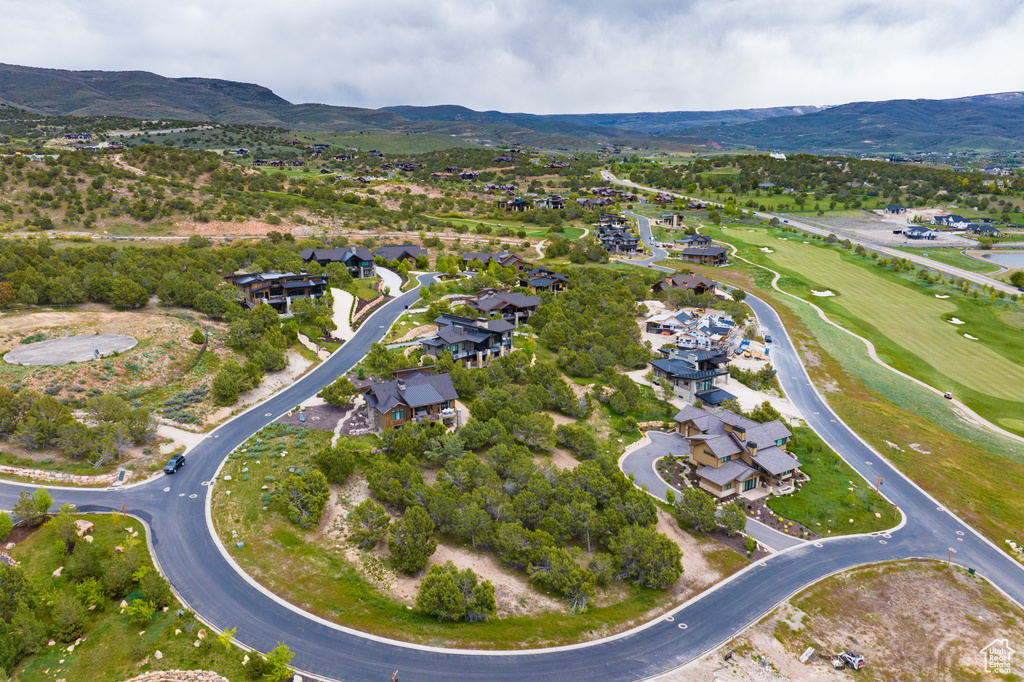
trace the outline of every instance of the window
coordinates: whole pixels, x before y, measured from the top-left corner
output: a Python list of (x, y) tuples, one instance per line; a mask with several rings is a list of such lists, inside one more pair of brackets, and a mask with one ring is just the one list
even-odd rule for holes
[(392, 422), (404, 420), (404, 407), (400, 407), (392, 410), (391, 413), (391, 418)]
[(720, 459), (720, 463), (722, 464), (726, 463), (730, 461), (730, 457), (723, 457), (721, 458)]
[(776, 446), (780, 447), (786, 444), (786, 438), (781, 438), (775, 441)]

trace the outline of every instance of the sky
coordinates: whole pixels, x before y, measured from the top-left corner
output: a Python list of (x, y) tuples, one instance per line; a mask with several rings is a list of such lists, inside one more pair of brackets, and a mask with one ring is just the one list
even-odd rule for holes
[(290, 101), (359, 106), (458, 104), (481, 110), (571, 113), (700, 110), (834, 104), (865, 100), (954, 97), (1024, 89), (1024, 3), (1014, 0), (533, 0), (294, 0), (0, 0), (0, 63), (78, 70), (145, 70), (171, 77), (198, 76), (259, 83)]

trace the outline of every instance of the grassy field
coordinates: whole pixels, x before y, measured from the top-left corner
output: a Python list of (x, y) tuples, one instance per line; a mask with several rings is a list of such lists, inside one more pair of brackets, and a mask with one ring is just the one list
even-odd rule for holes
[(894, 247), (901, 251), (929, 258), (941, 263), (973, 272), (984, 273), (994, 272), (1000, 269), (998, 265), (966, 256), (962, 254), (960, 249), (950, 248), (920, 248)]
[(798, 429), (791, 449), (801, 462), (801, 470), (811, 478), (797, 494), (769, 499), (766, 504), (775, 513), (785, 518), (802, 524), (823, 536), (845, 534), (873, 532), (890, 528), (896, 524), (890, 504), (878, 498), (864, 479), (822, 442), (819, 437), (807, 428)]
[[(943, 391), (951, 391), (973, 410), (1004, 428), (1024, 435), (1024, 396), (1019, 387), (1024, 384), (1024, 361), (1019, 352), (1020, 329), (1024, 329), (1024, 316), (1016, 304), (993, 305), (987, 300), (964, 296), (947, 287), (913, 282), (868, 260), (813, 241), (806, 244), (793, 235), (782, 237), (780, 232), (749, 228), (707, 229), (709, 236), (736, 244), (744, 257), (783, 273), (782, 288), (820, 306), (832, 320), (871, 340), (882, 361)], [(813, 296), (813, 292), (832, 291), (832, 297)]]
[(376, 288), (379, 278), (370, 278), (368, 279), (359, 279), (353, 280), (353, 284), (346, 290), (359, 298), (366, 301), (370, 301), (376, 298), (379, 294)]
[[(41, 652), (25, 658), (13, 672), (13, 680), (93, 680), (97, 682), (118, 682), (149, 670), (196, 669), (213, 670), (233, 680), (243, 679), (245, 669), (242, 665), (243, 651), (233, 647), (228, 651), (218, 644), (213, 631), (200, 647), (193, 646), (198, 630), (204, 627), (188, 612), (179, 617), (177, 603), (166, 612), (157, 612), (147, 625), (133, 623), (117, 609), (118, 600), (107, 600), (89, 613), (82, 640), (71, 653), (67, 651), (68, 642), (52, 647), (44, 646)], [(46, 525), (18, 543), (10, 554), (21, 566), (37, 589), (71, 589), (69, 577), (52, 577), (52, 572), (67, 561), (55, 553), (56, 533), (51, 525)], [(153, 567), (146, 545), (146, 528), (137, 520), (129, 518), (123, 522), (120, 515), (88, 515), (88, 519), (95, 525), (94, 544), (105, 557), (111, 555), (115, 545), (127, 546), (132, 541), (142, 548), (142, 565)], [(49, 618), (49, 606), (40, 605), (36, 615), (46, 623)], [(131, 527), (138, 535), (130, 538), (124, 527)], [(159, 650), (163, 659), (155, 659), (152, 654)], [(182, 634), (174, 635), (175, 629), (182, 629)]]

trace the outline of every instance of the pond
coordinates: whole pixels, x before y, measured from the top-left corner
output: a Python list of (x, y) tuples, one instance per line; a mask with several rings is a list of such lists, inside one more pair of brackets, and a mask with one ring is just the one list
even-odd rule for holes
[(992, 261), (1001, 265), (1013, 268), (1024, 269), (1024, 252), (999, 252), (997, 253), (989, 253), (982, 255), (986, 259)]

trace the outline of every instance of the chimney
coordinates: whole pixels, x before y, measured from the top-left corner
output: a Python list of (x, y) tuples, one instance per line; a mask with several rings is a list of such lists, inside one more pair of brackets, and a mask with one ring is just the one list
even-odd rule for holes
[(745, 432), (745, 427), (737, 425), (732, 428), (734, 434), (741, 440), (745, 440), (746, 437)]
[(406, 381), (402, 378), (398, 378), (397, 381), (397, 387), (399, 391), (405, 391), (406, 389)]
[(758, 447), (756, 442), (750, 441), (747, 444), (749, 452), (752, 456), (756, 455)]

